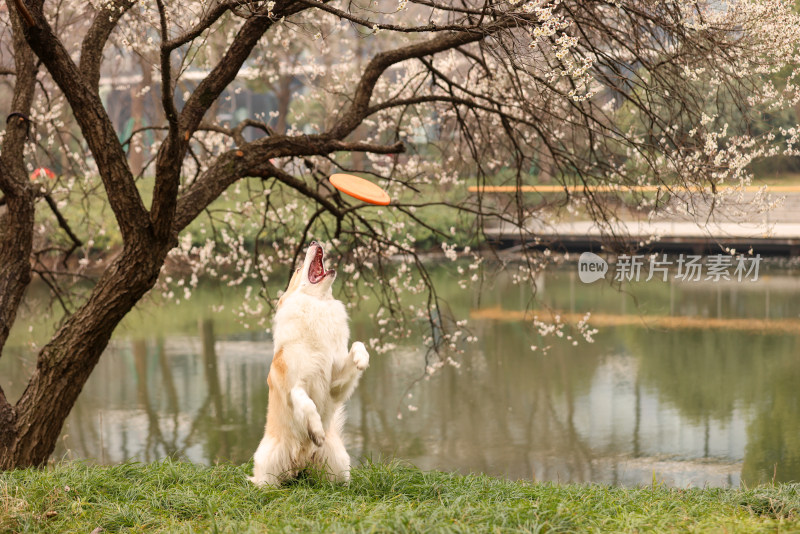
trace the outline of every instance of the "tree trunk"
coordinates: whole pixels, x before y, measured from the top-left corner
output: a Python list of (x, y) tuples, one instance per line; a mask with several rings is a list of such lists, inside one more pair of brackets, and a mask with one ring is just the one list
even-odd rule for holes
[[(25, 291), (31, 279), (31, 258), (35, 209), (33, 188), (28, 178), (23, 156), (30, 124), (25, 117), (29, 115), (36, 82), (36, 70), (33, 53), (25, 42), (16, 10), (12, 8), (9, 12), (11, 20), (14, 43), (14, 59), (16, 78), (10, 110), (18, 115), (9, 115), (0, 149), (0, 191), (4, 196), (6, 205), (4, 214), (0, 215), (0, 305), (0, 355), (7, 340)], [(7, 400), (4, 393), (0, 387), (0, 449), (9, 445), (14, 439), (13, 430), (16, 419), (15, 409)]]
[[(8, 212), (0, 220), (5, 229), (0, 238), (0, 258), (6, 258), (7, 262), (0, 267), (0, 352), (4, 346), (17, 311), (31, 276), (30, 257), (32, 243), (32, 230), (34, 219), (34, 206), (31, 194), (25, 197), (8, 199)], [(7, 400), (1, 387), (0, 389), (0, 452), (13, 441), (13, 430), (16, 418), (14, 408)], [(0, 467), (4, 466), (2, 460), (0, 460)]]
[(168, 248), (155, 246), (151, 243), (141, 242), (127, 248), (116, 258), (98, 283), (86, 304), (73, 314), (39, 354), (36, 368), (23, 394), (10, 414), (0, 412), (3, 431), (0, 435), (0, 470), (44, 464), (54, 449), (64, 421), (105, 348), (114, 329), (136, 303), (155, 283)]

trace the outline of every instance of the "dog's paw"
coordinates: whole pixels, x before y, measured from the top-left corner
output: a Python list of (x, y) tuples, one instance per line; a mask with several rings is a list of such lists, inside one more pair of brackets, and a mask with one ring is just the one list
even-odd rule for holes
[(266, 482), (257, 478), (254, 476), (249, 476), (248, 475), (247, 480), (253, 484), (258, 487), (266, 486)]
[(312, 441), (317, 447), (321, 447), (325, 440), (325, 433), (322, 427), (321, 423), (315, 424), (311, 423), (308, 428), (308, 433), (309, 437)]
[(360, 371), (365, 370), (369, 365), (369, 354), (362, 342), (358, 341), (353, 343), (351, 350), (353, 357), (353, 361), (356, 367)]
[(257, 487), (266, 488), (273, 488), (281, 486), (281, 481), (279, 478), (272, 475), (268, 475), (264, 478), (257, 478), (255, 475), (251, 477), (249, 475), (246, 479)]

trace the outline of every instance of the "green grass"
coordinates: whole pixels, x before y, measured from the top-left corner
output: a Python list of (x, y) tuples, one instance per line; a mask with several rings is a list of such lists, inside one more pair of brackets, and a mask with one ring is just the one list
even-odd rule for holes
[(278, 489), (258, 489), (244, 479), (251, 466), (222, 465), (211, 467), (168, 461), (147, 464), (126, 464), (110, 467), (92, 466), (80, 463), (62, 463), (44, 470), (19, 470), (0, 474), (0, 532), (90, 532), (100, 526), (104, 531), (161, 532), (543, 532), (627, 531), (800, 532), (800, 485), (782, 485), (743, 490), (705, 489), (670, 489), (660, 485), (631, 489), (592, 485), (511, 482), (483, 475), (463, 476), (439, 472), (426, 472), (398, 463), (368, 465), (354, 470), (350, 486), (331, 484), (314, 474)]

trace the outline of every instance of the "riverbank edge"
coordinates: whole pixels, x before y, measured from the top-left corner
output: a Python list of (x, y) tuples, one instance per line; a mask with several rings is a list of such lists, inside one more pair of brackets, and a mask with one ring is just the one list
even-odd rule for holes
[(166, 460), (147, 464), (129, 463), (113, 466), (99, 466), (78, 462), (57, 463), (45, 469), (27, 469), (0, 473), (0, 532), (319, 532), (639, 532), (643, 531), (742, 532), (800, 532), (800, 484), (784, 484), (738, 489), (671, 489), (656, 481), (647, 487), (623, 488), (609, 486), (511, 481), (478, 474), (468, 475), (421, 470), (398, 461), (369, 463), (354, 469), (350, 485), (333, 484), (313, 473), (277, 489), (258, 489), (245, 480), (252, 466), (223, 464), (209, 467), (185, 462)]

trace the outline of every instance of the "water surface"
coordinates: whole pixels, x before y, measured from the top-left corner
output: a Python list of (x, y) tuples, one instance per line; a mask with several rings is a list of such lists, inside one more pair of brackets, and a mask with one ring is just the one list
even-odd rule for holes
[[(353, 459), (397, 457), (426, 469), (483, 472), (512, 478), (637, 485), (656, 481), (678, 486), (732, 486), (771, 481), (800, 481), (800, 277), (792, 270), (766, 265), (756, 282), (648, 282), (616, 287), (600, 282), (588, 286), (578, 281), (575, 264), (567, 264), (540, 277), (533, 302), (530, 289), (512, 284), (509, 277), (501, 274), (478, 290), (459, 291), (453, 265), (435, 267), (435, 277), (461, 318), (472, 316), (471, 327), (479, 342), (468, 346), (458, 368), (447, 366), (424, 381), (425, 357), (418, 339), (406, 339), (398, 349), (386, 354), (372, 353), (371, 364), (349, 404), (346, 443)], [(262, 436), (268, 394), (266, 382), (272, 351), (270, 335), (239, 326), (230, 310), (237, 294), (210, 285), (181, 306), (149, 302), (121, 327), (87, 384), (66, 425), (54, 456), (107, 463), (177, 457), (203, 463), (248, 461)], [(15, 399), (33, 365), (28, 355), (39, 324), (30, 333), (17, 331), (0, 364), (0, 385)], [(532, 322), (530, 307), (543, 320), (556, 313), (573, 321), (591, 311), (600, 330), (592, 343), (539, 335)], [(353, 318), (353, 339), (374, 338), (374, 325), (364, 317)], [(211, 307), (227, 301), (225, 311), (213, 312)]]

